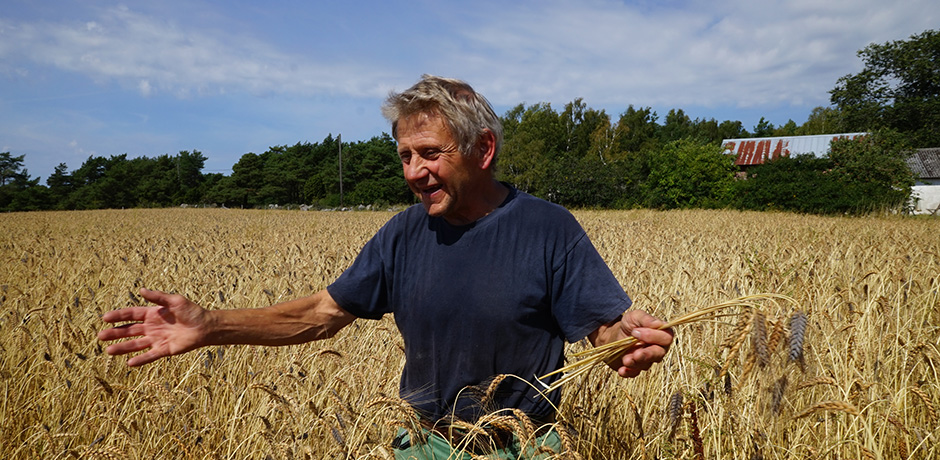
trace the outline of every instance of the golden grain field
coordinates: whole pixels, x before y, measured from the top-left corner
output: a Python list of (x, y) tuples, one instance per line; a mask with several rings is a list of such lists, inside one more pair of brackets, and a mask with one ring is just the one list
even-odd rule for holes
[[(403, 355), (393, 320), (358, 321), (329, 341), (289, 347), (213, 347), (132, 369), (104, 353), (96, 337), (103, 311), (138, 304), (137, 289), (143, 286), (181, 293), (209, 308), (252, 308), (312, 293), (327, 286), (350, 263), (364, 243), (393, 214), (381, 212), (326, 212), (171, 209), (1, 214), (0, 223), (0, 459), (289, 459), (390, 458), (390, 443), (399, 427), (407, 427), (411, 414), (396, 396)], [(746, 295), (771, 292), (795, 298), (797, 304), (766, 302), (677, 328), (676, 343), (663, 363), (637, 379), (623, 380), (601, 368), (566, 385), (560, 417), (575, 459), (931, 459), (940, 457), (938, 366), (940, 362), (940, 219), (843, 218), (719, 211), (580, 211), (575, 214), (637, 306), (665, 319)]]

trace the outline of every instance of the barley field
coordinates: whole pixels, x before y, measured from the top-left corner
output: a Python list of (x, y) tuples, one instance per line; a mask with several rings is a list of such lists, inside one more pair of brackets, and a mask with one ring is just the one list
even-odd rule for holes
[[(104, 311), (139, 304), (140, 286), (180, 293), (209, 308), (251, 308), (314, 293), (335, 279), (392, 213), (170, 209), (2, 214), (0, 222), (0, 459), (391, 459), (390, 444), (398, 429), (414, 427), (414, 416), (396, 395), (403, 360), (402, 343), (391, 318), (356, 322), (328, 341), (280, 348), (212, 347), (138, 368), (127, 368), (124, 357), (108, 357), (96, 337)], [(760, 299), (676, 328), (676, 343), (662, 364), (638, 378), (624, 381), (601, 366), (566, 384), (558, 425), (569, 451), (558, 458), (611, 459), (940, 459), (938, 366), (940, 354), (940, 220), (891, 217), (846, 218), (719, 211), (577, 211), (576, 216), (637, 306), (666, 319), (753, 294), (778, 294), (794, 301)], [(519, 419), (518, 432), (523, 439), (533, 430)], [(571, 344), (572, 354), (585, 348), (583, 344)]]

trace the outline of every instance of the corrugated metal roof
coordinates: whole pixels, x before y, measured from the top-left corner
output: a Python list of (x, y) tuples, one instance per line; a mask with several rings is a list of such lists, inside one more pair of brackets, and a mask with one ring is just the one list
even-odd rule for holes
[(940, 179), (940, 148), (929, 148), (925, 149), (919, 149), (909, 158), (907, 162), (912, 172), (920, 179)]
[(818, 157), (828, 154), (831, 141), (843, 138), (854, 138), (867, 135), (869, 133), (844, 133), (836, 134), (805, 136), (791, 136), (756, 138), (726, 139), (722, 141), (726, 154), (736, 154), (735, 164), (741, 166), (748, 166), (762, 164), (766, 161), (784, 156), (804, 154), (813, 154)]

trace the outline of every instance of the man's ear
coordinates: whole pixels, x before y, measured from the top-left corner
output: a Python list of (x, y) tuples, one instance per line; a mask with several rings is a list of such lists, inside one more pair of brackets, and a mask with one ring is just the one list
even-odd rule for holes
[(491, 169), (494, 163), (496, 151), (496, 140), (495, 136), (491, 131), (487, 129), (481, 135), (476, 145), (480, 168), (485, 170), (487, 169)]

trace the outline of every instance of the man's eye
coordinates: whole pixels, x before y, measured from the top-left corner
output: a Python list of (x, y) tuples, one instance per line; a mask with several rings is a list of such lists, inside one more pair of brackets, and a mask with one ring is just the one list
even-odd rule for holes
[(399, 154), (400, 158), (403, 163), (408, 163), (410, 160), (410, 154)]

